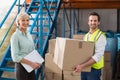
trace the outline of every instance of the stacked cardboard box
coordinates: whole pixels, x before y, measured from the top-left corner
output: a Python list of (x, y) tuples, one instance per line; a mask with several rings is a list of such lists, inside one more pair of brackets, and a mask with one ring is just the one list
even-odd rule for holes
[[(105, 51), (104, 60), (104, 68), (102, 69), (102, 73), (101, 80), (112, 80), (112, 72), (111, 59), (111, 53), (109, 51)], [(85, 35), (83, 34), (77, 34), (72, 36), (74, 37), (72, 38), (76, 39), (83, 40), (83, 39)]]
[(49, 39), (49, 53), (46, 53), (45, 58), (45, 80), (62, 80), (62, 70), (53, 62), (54, 52), (55, 48), (54, 50), (56, 41), (55, 39), (51, 39), (50, 41)]
[(62, 80), (80, 80), (80, 73), (78, 73), (71, 71), (63, 71), (63, 73), (64, 79)]
[(49, 49), (48, 47), (49, 51), (50, 54), (54, 54), (55, 47), (56, 41), (56, 39), (52, 39), (50, 40), (49, 41)]
[[(50, 40), (49, 43), (49, 52), (51, 53), (47, 53), (45, 57), (45, 80), (80, 80), (80, 73), (75, 73), (73, 68), (74, 68), (75, 65), (78, 64), (82, 63), (87, 60), (93, 55), (94, 49), (94, 43), (90, 42), (86, 42), (77, 40), (76, 39), (60, 38), (56, 38), (56, 40), (54, 39)], [(89, 72), (91, 69), (91, 67), (88, 67), (83, 70), (84, 71), (85, 71)]]
[(104, 58), (104, 65), (102, 78), (104, 78), (101, 80), (112, 80), (112, 72), (111, 59), (111, 53), (109, 51), (105, 51)]
[[(55, 64), (57, 64), (60, 69), (63, 70), (73, 70), (73, 68), (76, 64), (80, 64), (91, 58), (92, 54), (93, 56), (94, 48), (94, 43), (90, 42), (87, 42), (74, 39), (62, 38), (56, 38), (56, 43), (55, 47), (54, 60)], [(87, 67), (82, 71), (90, 71), (91, 69), (91, 67)]]
[(62, 80), (62, 71), (53, 61), (53, 54), (47, 53), (45, 56), (45, 80)]

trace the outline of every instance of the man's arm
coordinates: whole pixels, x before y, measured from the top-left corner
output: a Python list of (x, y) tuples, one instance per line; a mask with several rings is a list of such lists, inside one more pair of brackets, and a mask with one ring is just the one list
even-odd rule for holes
[(105, 36), (101, 35), (103, 36), (100, 36), (100, 37), (96, 44), (95, 49), (95, 53), (90, 59), (85, 62), (81, 64), (76, 65), (74, 69), (75, 72), (80, 72), (86, 67), (91, 66), (97, 62), (101, 60), (101, 59), (104, 54), (105, 47), (106, 43), (106, 39)]
[(95, 63), (96, 63), (94, 59), (90, 58), (89, 60), (81, 64), (75, 66), (75, 67), (74, 71), (76, 72), (80, 72), (86, 67), (93, 65)]

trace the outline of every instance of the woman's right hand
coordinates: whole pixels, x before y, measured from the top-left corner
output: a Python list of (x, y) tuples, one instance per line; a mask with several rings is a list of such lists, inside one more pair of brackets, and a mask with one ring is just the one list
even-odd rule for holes
[(30, 66), (34, 69), (36, 69), (40, 68), (41, 64), (33, 62), (32, 62)]
[(34, 69), (36, 69), (40, 68), (41, 64), (40, 63), (36, 63), (23, 58), (21, 61), (21, 63), (24, 63), (30, 66)]

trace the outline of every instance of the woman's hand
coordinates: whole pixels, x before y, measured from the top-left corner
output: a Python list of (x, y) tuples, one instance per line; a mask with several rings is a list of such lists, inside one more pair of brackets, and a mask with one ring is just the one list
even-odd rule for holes
[(41, 64), (39, 63), (33, 62), (29, 60), (23, 58), (21, 61), (21, 63), (24, 63), (30, 66), (34, 69), (37, 69), (41, 67)]
[(32, 62), (30, 66), (34, 69), (37, 69), (41, 67), (41, 64), (33, 62)]

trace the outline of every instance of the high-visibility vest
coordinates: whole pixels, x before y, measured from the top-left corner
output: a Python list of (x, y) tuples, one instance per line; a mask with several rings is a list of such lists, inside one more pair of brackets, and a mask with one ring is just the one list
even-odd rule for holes
[[(90, 41), (96, 43), (101, 35), (101, 34), (105, 35), (103, 32), (98, 29), (90, 36), (90, 39), (89, 36), (91, 34), (87, 33), (86, 36), (85, 34), (84, 41)], [(104, 67), (104, 56), (102, 56), (101, 60), (96, 63), (92, 65), (92, 68), (96, 69), (100, 69)], [(96, 45), (96, 44), (95, 43), (95, 45)]]

